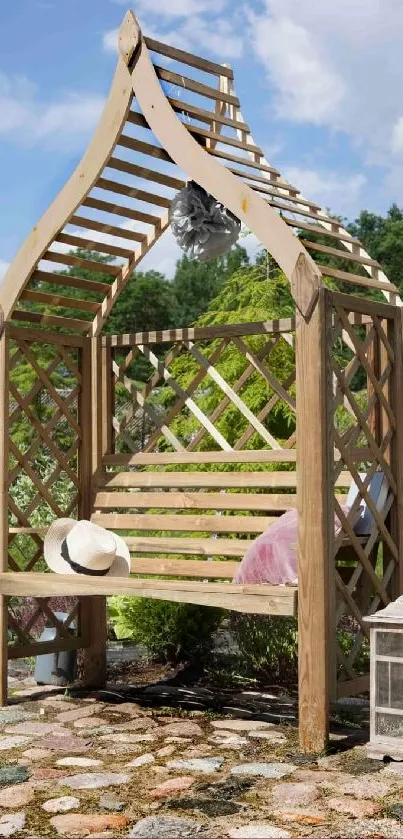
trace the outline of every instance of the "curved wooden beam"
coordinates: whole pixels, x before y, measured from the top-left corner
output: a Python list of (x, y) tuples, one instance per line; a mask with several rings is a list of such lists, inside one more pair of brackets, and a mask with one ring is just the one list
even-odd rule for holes
[(100, 120), (91, 142), (77, 167), (65, 185), (26, 239), (7, 271), (0, 287), (0, 305), (4, 312), (4, 319), (8, 318), (40, 259), (93, 187), (115, 146), (122, 128), (126, 120), (132, 98), (131, 86), (126, 64), (123, 59), (119, 59), (111, 89)]
[(305, 317), (309, 317), (315, 305), (321, 283), (321, 272), (303, 245), (274, 210), (246, 184), (209, 155), (188, 132), (174, 112), (161, 87), (139, 25), (133, 13), (129, 11), (125, 16), (122, 26), (125, 33), (131, 32), (132, 46), (128, 46), (127, 39), (119, 38), (122, 59), (131, 67), (127, 56), (136, 55), (135, 66), (131, 75), (133, 90), (142, 112), (154, 134), (175, 163), (191, 178), (196, 181), (225, 206), (249, 228), (273, 257), (290, 281), (292, 293), (298, 308)]

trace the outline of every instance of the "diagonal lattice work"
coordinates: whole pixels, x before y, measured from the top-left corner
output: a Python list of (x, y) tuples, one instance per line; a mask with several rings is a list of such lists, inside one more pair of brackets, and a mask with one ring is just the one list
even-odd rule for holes
[[(82, 435), (80, 417), (82, 385), (80, 347), (55, 340), (29, 340), (26, 334), (13, 328), (9, 340), (9, 411), (8, 434), (9, 463), (8, 482), (9, 527), (8, 566), (11, 571), (36, 571), (45, 569), (43, 557), (43, 537), (50, 523), (57, 517), (77, 517), (80, 505), (80, 489), (79, 466)], [(79, 630), (79, 612), (77, 599), (33, 599), (23, 604), (13, 598), (9, 603), (9, 633), (16, 644), (8, 650), (11, 657), (16, 656), (36, 642), (45, 623), (54, 628), (59, 641), (70, 647)], [(68, 614), (64, 624), (57, 619), (56, 611)]]
[[(398, 460), (395, 455), (400, 429), (397, 383), (401, 354), (398, 313), (391, 307), (366, 301), (350, 301), (343, 295), (334, 295), (331, 339), (328, 350), (329, 375), (332, 383), (329, 432), (333, 443), (333, 487), (342, 471), (349, 474), (356, 488), (356, 494), (348, 499), (334, 491), (334, 512), (341, 526), (334, 539), (336, 602), (336, 650), (338, 677), (342, 692), (346, 692), (344, 682), (350, 685), (368, 671), (368, 630), (362, 617), (389, 603), (400, 591), (399, 509), (400, 495)], [(351, 323), (351, 309), (363, 312), (361, 323)], [(366, 524), (359, 518), (366, 509)]]
[(255, 324), (252, 335), (241, 325), (222, 329), (218, 327), (201, 329), (201, 339), (190, 339), (188, 334), (194, 330), (176, 330), (178, 339), (167, 344), (158, 339), (146, 342), (144, 335), (127, 337), (126, 347), (114, 347), (111, 359), (115, 398), (112, 420), (116, 451), (157, 451), (162, 449), (175, 451), (234, 450), (269, 448), (277, 450), (295, 445), (295, 358), (290, 321), (284, 321), (278, 332), (267, 330), (266, 324)]

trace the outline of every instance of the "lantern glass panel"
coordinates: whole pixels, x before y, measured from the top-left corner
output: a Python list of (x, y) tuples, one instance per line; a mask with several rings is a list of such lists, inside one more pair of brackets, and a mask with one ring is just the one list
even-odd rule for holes
[(390, 666), (391, 670), (390, 689), (390, 704), (392, 708), (403, 709), (403, 663), (391, 662)]
[(382, 736), (390, 738), (403, 738), (403, 715), (395, 715), (382, 712), (377, 712), (376, 717), (376, 733), (378, 736)]
[(390, 703), (390, 687), (389, 678), (390, 662), (378, 661), (376, 665), (376, 705), (382, 707), (389, 707)]
[(382, 631), (376, 631), (376, 654), (402, 658), (403, 660), (403, 633), (386, 632)]

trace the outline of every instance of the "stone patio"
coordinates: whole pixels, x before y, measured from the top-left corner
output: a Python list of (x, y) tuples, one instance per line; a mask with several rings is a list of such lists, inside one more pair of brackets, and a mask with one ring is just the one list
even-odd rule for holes
[[(251, 692), (249, 712), (245, 692), (238, 711), (217, 714), (207, 710), (186, 711), (161, 706), (161, 692), (156, 691), (157, 704), (150, 707), (150, 691), (145, 702), (124, 701), (111, 691), (67, 697), (61, 689), (38, 688), (32, 678), (13, 673), (11, 704), (0, 712), (0, 836), (30, 837), (130, 837), (164, 839), (199, 836), (203, 839), (255, 839), (311, 837), (366, 837), (372, 839), (403, 837), (403, 765), (368, 761), (363, 746), (367, 734), (357, 721), (344, 730), (340, 721), (332, 736), (335, 754), (307, 757), (298, 753), (297, 731), (290, 711), (276, 722), (275, 697)], [(364, 703), (352, 703), (349, 710), (365, 709)]]

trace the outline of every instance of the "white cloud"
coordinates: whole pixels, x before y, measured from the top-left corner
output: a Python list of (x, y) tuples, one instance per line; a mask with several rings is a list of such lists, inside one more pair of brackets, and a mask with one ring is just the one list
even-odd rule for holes
[(341, 172), (317, 171), (313, 169), (290, 165), (284, 165), (282, 169), (284, 176), (292, 183), (300, 189), (302, 194), (310, 199), (318, 202), (322, 207), (333, 209), (343, 215), (352, 216), (361, 209), (361, 193), (367, 182), (366, 177), (361, 173), (349, 175)]
[[(213, 55), (218, 56), (221, 60), (239, 58), (243, 52), (243, 36), (236, 31), (233, 23), (223, 18), (215, 18), (213, 22), (199, 15), (190, 15), (182, 23), (175, 23), (175, 28), (164, 32), (156, 32), (154, 26), (149, 24), (147, 18), (142, 22), (143, 30), (147, 36), (175, 46), (180, 49), (189, 50), (193, 49), (207, 51)], [(113, 29), (103, 33), (102, 42), (104, 51), (118, 53), (118, 29)]]
[(403, 151), (403, 117), (399, 117), (392, 129), (391, 145), (391, 149), (393, 153), (397, 154), (401, 154)]
[(44, 142), (49, 146), (55, 146), (59, 149), (73, 147), (92, 131), (98, 121), (104, 104), (104, 98), (97, 94), (72, 92), (66, 94), (59, 101), (49, 102), (41, 99), (35, 86), (25, 78), (11, 78), (0, 72), (0, 136), (15, 143), (32, 146), (39, 142)]
[(119, 30), (117, 28), (108, 31), (104, 33), (102, 41), (104, 50), (107, 52), (118, 53), (118, 34)]
[(336, 5), (319, 0), (262, 0), (261, 12), (249, 12), (251, 43), (264, 68), (275, 99), (277, 115), (292, 121), (323, 125), (330, 129), (347, 133), (367, 164), (385, 165), (391, 173), (403, 147), (403, 126), (401, 122), (401, 92), (403, 85), (403, 63), (401, 59), (401, 33), (403, 29), (403, 4), (397, 0), (338, 0)]
[(275, 105), (278, 116), (303, 122), (307, 121), (319, 124), (327, 122), (341, 102), (345, 94), (345, 85), (337, 72), (333, 70), (320, 50), (314, 37), (307, 30), (284, 17), (276, 19), (269, 17), (262, 19), (252, 15), (253, 38), (256, 53), (265, 66), (269, 79), (276, 91)]
[[(215, 14), (224, 8), (226, 0), (137, 0), (136, 5), (136, 12), (139, 16), (143, 14), (147, 15), (151, 14), (168, 18), (185, 17), (205, 12), (209, 12)], [(127, 6), (127, 0), (114, 0), (117, 4)]]
[(9, 263), (1, 259), (0, 260), (0, 284), (9, 266)]

